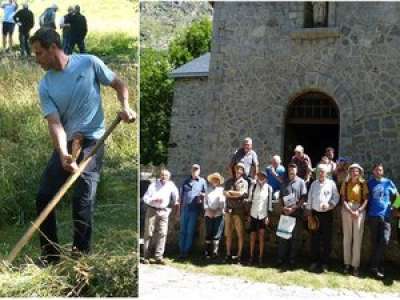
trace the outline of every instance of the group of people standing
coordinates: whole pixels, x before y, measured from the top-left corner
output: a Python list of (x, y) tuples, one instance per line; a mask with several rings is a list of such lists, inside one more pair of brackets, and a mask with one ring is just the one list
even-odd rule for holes
[[(302, 243), (302, 234), (305, 229), (309, 230), (311, 237), (311, 251), (312, 263), (309, 271), (322, 272), (328, 269), (332, 247), (333, 219), (335, 208), (340, 207), (343, 237), (344, 273), (360, 276), (360, 260), (365, 220), (368, 220), (372, 249), (369, 269), (376, 278), (384, 278), (383, 261), (384, 251), (389, 242), (390, 238), (393, 203), (398, 194), (395, 184), (389, 179), (384, 177), (384, 169), (381, 163), (376, 163), (372, 169), (372, 175), (368, 180), (364, 178), (364, 170), (360, 165), (342, 157), (335, 161), (335, 150), (331, 147), (326, 148), (325, 154), (314, 169), (311, 160), (301, 145), (296, 146), (293, 157), (285, 170), (279, 155), (274, 155), (269, 166), (264, 170), (260, 170), (258, 156), (252, 148), (252, 138), (247, 138), (233, 156), (230, 163), (231, 177), (226, 182), (220, 173), (212, 173), (205, 179), (200, 176), (200, 165), (192, 164), (191, 174), (178, 189), (170, 179), (171, 173), (167, 170), (162, 170), (160, 178), (150, 185), (142, 198), (147, 207), (144, 229), (144, 255), (142, 262), (164, 264), (163, 256), (168, 228), (168, 218), (172, 210), (180, 220), (180, 230), (179, 237), (180, 259), (186, 259), (191, 251), (199, 218), (204, 214), (205, 228), (205, 258), (218, 257), (220, 240), (225, 232), (225, 263), (243, 263), (243, 252), (246, 231), (250, 233), (250, 242), (248, 264), (263, 264), (265, 232), (270, 223), (271, 212), (276, 208), (280, 216), (276, 231), (278, 243), (277, 267), (294, 269), (298, 263), (298, 253)], [(157, 244), (154, 259), (150, 257), (150, 242)], [(233, 256), (232, 245), (234, 232), (237, 238), (237, 252)], [(258, 251), (254, 248), (258, 238)], [(273, 206), (274, 201), (280, 205)]]
[[(13, 44), (13, 34), (16, 23), (19, 27), (19, 34), (20, 50), (21, 56), (31, 56), (31, 49), (29, 41), (31, 28), (32, 29), (35, 23), (33, 11), (32, 13), (27, 2), (23, 3), (22, 9), (18, 10), (18, 4), (16, 0), (9, 0), (1, 5), (3, 11), (2, 34), (3, 38), (3, 48), (7, 51), (11, 51)], [(85, 38), (88, 32), (86, 17), (81, 14), (79, 5), (68, 7), (68, 13), (61, 18), (59, 26), (63, 33), (62, 42), (63, 49), (66, 54), (71, 54), (76, 45), (79, 49), (80, 53), (85, 53)], [(58, 6), (54, 4), (45, 9), (43, 13), (39, 17), (39, 22), (40, 28), (49, 28), (57, 30), (56, 13), (58, 10)]]

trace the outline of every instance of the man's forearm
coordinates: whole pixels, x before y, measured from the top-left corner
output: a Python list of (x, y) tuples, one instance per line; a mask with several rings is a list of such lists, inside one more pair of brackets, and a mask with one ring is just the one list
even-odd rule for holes
[(118, 78), (117, 78), (111, 83), (111, 87), (117, 92), (117, 97), (123, 109), (129, 108), (129, 104), (128, 102), (129, 96), (129, 92), (127, 87), (125, 83)]
[(64, 155), (68, 154), (67, 141), (67, 137), (64, 129), (58, 117), (57, 117), (52, 116), (47, 118), (48, 122), (48, 127), (50, 135), (52, 139), (53, 144), (55, 148), (59, 153)]

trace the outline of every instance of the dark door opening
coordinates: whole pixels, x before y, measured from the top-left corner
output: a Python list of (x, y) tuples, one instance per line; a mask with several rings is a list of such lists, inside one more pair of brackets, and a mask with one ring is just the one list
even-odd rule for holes
[(339, 111), (334, 101), (328, 96), (319, 92), (309, 92), (296, 98), (289, 106), (287, 113), (285, 125), (284, 159), (284, 163), (287, 165), (293, 155), (293, 151), (296, 145), (302, 145), (307, 153), (311, 157), (313, 168), (317, 165), (321, 158), (324, 154), (325, 148), (330, 146), (334, 148), (336, 153), (336, 159), (338, 155), (339, 137)]

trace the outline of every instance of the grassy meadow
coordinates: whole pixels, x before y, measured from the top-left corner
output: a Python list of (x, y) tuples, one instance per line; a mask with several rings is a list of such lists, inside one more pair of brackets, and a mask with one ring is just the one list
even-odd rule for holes
[[(60, 246), (64, 255), (60, 264), (42, 270), (31, 262), (39, 255), (38, 233), (24, 249), (12, 266), (0, 265), (0, 296), (137, 296), (137, 263), (136, 259), (137, 239), (136, 179), (137, 163), (137, 125), (121, 123), (107, 140), (101, 181), (98, 189), (94, 219), (93, 248), (92, 253), (77, 260), (72, 260), (69, 253), (71, 246), (72, 231), (71, 204), (69, 194), (57, 205), (57, 212)], [(46, 121), (41, 115), (37, 89), (38, 83), (44, 72), (34, 63), (34, 59), (22, 60), (14, 56), (4, 56), (0, 55), (0, 259), (5, 259), (14, 245), (29, 226), (35, 215), (35, 198), (42, 172), (52, 151), (52, 145), (48, 134)], [(98, 54), (129, 86), (131, 107), (137, 110), (137, 97), (136, 80), (137, 68), (135, 64), (137, 31), (135, 5), (132, 1), (67, 1), (57, 1), (60, 8), (58, 16), (63, 15), (70, 4), (80, 4), (83, 12), (88, 18), (89, 23), (88, 52)], [(107, 125), (111, 123), (119, 110), (119, 103), (112, 88), (102, 88), (103, 103)], [(30, 1), (31, 8), (36, 14), (35, 22), (42, 10), (54, 1)], [(13, 37), (17, 40), (17, 34)]]

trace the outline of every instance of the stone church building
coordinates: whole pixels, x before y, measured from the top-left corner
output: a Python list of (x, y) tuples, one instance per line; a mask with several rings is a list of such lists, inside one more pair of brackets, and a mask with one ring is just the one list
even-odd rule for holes
[(200, 163), (203, 175), (218, 171), (227, 176), (230, 157), (240, 145), (243, 138), (248, 136), (253, 138), (253, 147), (259, 156), (261, 168), (265, 168), (273, 154), (280, 154), (285, 164), (289, 161), (295, 146), (301, 143), (315, 166), (324, 152), (325, 147), (332, 146), (336, 149), (336, 155), (348, 157), (362, 165), (369, 173), (374, 162), (380, 161), (384, 163), (386, 175), (390, 177), (400, 186), (400, 160), (396, 155), (400, 142), (400, 2), (327, 2), (320, 22), (316, 22), (315, 11), (311, 2), (213, 2), (213, 33), (211, 52), (173, 71), (170, 76), (175, 79), (175, 90), (171, 123), (168, 166), (176, 182), (180, 183), (183, 177), (189, 175), (191, 163)]

